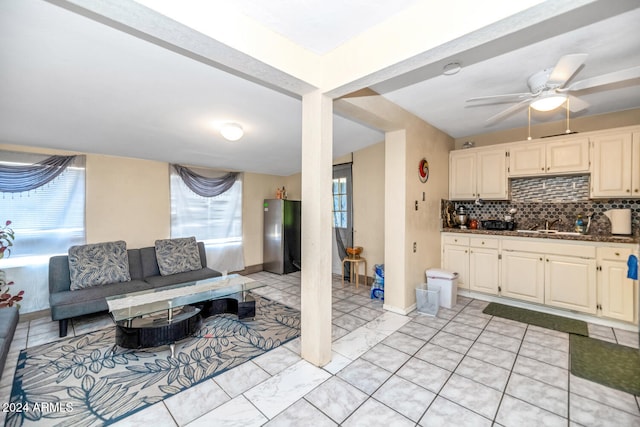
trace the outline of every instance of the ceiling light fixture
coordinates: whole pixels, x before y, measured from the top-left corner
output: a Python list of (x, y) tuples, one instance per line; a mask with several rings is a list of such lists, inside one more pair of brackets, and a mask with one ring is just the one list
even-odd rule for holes
[(222, 136), (226, 139), (230, 141), (236, 141), (243, 137), (244, 132), (242, 126), (236, 123), (224, 123), (220, 128), (220, 132)]
[(457, 62), (453, 62), (448, 64), (443, 67), (443, 74), (446, 75), (453, 75), (458, 73), (461, 69), (461, 64)]
[(541, 96), (530, 103), (530, 107), (538, 111), (550, 111), (555, 109), (559, 107), (567, 100), (567, 96), (563, 94), (552, 93), (550, 94), (543, 93)]

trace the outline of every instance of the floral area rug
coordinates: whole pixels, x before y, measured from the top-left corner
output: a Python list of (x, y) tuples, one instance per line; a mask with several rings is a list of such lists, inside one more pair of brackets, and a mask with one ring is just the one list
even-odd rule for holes
[(176, 343), (175, 357), (171, 357), (169, 346), (138, 350), (115, 347), (115, 328), (109, 328), (88, 334), (22, 350), (18, 362), (9, 407), (13, 409), (7, 413), (5, 426), (38, 425), (87, 426), (108, 425), (236, 366), (299, 336), (300, 332), (300, 313), (296, 310), (254, 294), (256, 302), (256, 315), (254, 319), (238, 320), (235, 314), (221, 314), (204, 319), (200, 330), (192, 337)]

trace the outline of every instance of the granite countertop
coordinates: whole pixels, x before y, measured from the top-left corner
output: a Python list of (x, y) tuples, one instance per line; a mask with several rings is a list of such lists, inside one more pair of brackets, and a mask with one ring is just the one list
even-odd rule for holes
[(580, 241), (597, 242), (625, 243), (630, 244), (636, 244), (640, 243), (640, 237), (626, 236), (602, 235), (577, 235), (555, 234), (544, 234), (499, 230), (471, 229), (447, 228), (442, 228), (441, 232), (461, 233), (465, 234), (480, 235), (507, 236), (529, 238), (538, 238), (558, 240)]

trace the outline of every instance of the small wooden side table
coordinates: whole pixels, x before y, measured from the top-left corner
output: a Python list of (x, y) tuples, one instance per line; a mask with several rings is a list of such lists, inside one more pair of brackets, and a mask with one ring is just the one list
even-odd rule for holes
[(348, 262), (350, 263), (350, 275), (349, 282), (353, 283), (354, 274), (355, 276), (355, 281), (356, 289), (358, 289), (359, 281), (359, 263), (362, 262), (364, 263), (365, 281), (365, 286), (366, 284), (367, 263), (366, 258), (360, 257), (345, 257), (342, 261), (342, 284), (344, 288), (344, 271), (345, 263)]

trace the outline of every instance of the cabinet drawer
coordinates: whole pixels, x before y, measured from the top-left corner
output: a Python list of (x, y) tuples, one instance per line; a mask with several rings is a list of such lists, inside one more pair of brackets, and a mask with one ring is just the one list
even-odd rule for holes
[(626, 262), (628, 258), (633, 252), (632, 248), (621, 248), (605, 247), (601, 247), (597, 249), (598, 260), (602, 260), (617, 261)]
[(469, 244), (469, 237), (465, 236), (453, 235), (446, 235), (442, 237), (445, 244), (457, 245), (468, 246)]
[(536, 253), (572, 256), (584, 258), (596, 258), (596, 247), (570, 243), (559, 243), (558, 240), (527, 238), (521, 239), (505, 239), (502, 243), (502, 249), (509, 251), (531, 252)]
[(486, 238), (472, 237), (474, 238), (470, 238), (470, 246), (472, 247), (483, 248), (491, 248), (493, 249), (498, 248), (499, 244), (499, 240), (494, 238)]

